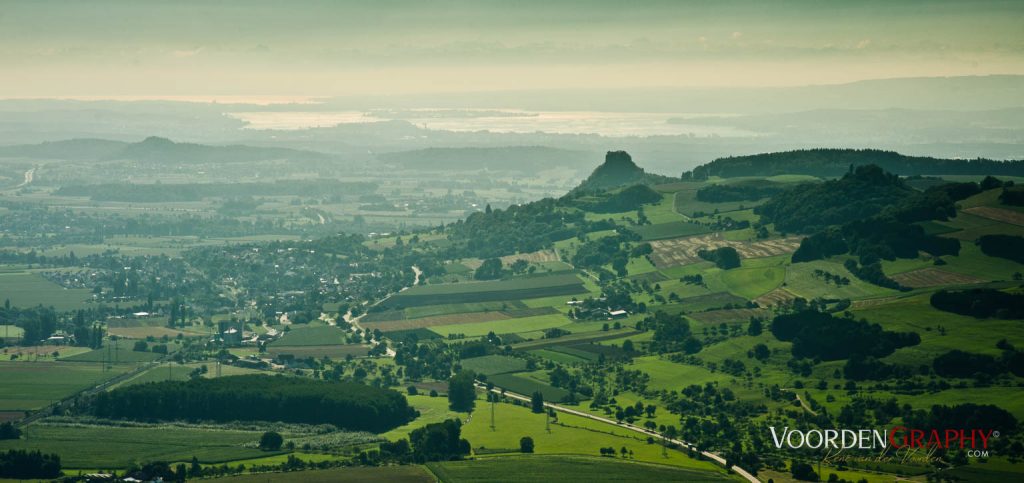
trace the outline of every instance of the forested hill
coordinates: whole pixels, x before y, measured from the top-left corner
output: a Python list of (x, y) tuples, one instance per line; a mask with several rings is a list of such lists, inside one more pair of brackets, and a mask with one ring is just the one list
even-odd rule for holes
[(963, 160), (926, 157), (906, 156), (895, 152), (866, 149), (812, 149), (720, 158), (682, 174), (683, 179), (705, 179), (712, 176), (727, 178), (749, 176), (771, 176), (787, 174), (799, 174), (823, 177), (839, 177), (849, 172), (851, 166), (874, 164), (889, 172), (902, 176), (923, 175), (969, 175), (1024, 176), (1024, 160), (1008, 161), (998, 161), (985, 159)]
[(587, 179), (574, 189), (573, 193), (596, 191), (639, 184), (652, 184), (667, 183), (678, 180), (665, 176), (647, 173), (633, 162), (631, 157), (626, 151), (609, 151), (606, 155), (604, 163), (597, 167)]
[(0, 147), (0, 157), (28, 158), (33, 159), (62, 159), (78, 161), (95, 161), (128, 160), (164, 163), (231, 163), (274, 160), (329, 160), (331, 155), (317, 152), (285, 148), (263, 147), (240, 145), (219, 146), (176, 142), (163, 138), (154, 136), (137, 143), (130, 143), (98, 139), (75, 139), (37, 144), (8, 146)]

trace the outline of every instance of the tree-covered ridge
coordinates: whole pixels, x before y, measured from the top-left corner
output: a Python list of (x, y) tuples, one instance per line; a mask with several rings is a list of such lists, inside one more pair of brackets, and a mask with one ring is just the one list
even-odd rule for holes
[(985, 159), (963, 160), (901, 155), (895, 152), (869, 149), (811, 149), (720, 158), (682, 174), (682, 178), (702, 180), (712, 176), (728, 178), (746, 176), (772, 176), (788, 174), (798, 174), (832, 178), (842, 176), (852, 166), (872, 164), (880, 166), (884, 170), (904, 176), (936, 174), (953, 175), (972, 175), (1019, 176), (1024, 175), (1024, 160), (1010, 161), (1000, 161)]
[(873, 216), (892, 206), (900, 204), (907, 197), (914, 196), (917, 192), (901, 181), (898, 176), (886, 172), (877, 165), (860, 166), (838, 180), (832, 180), (822, 183), (801, 185), (777, 194), (769, 201), (755, 209), (755, 213), (761, 215), (763, 222), (774, 223), (777, 229), (789, 232), (812, 233), (831, 225), (836, 225)]
[(699, 189), (696, 194), (696, 199), (700, 201), (716, 203), (739, 201), (754, 201), (773, 196), (786, 190), (787, 186), (777, 183), (773, 183), (762, 180), (743, 182), (728, 184), (713, 184)]
[(129, 386), (98, 394), (89, 405), (89, 412), (97, 417), (117, 419), (213, 421), (221, 422), (243, 420), (319, 424), (331, 424), (348, 430), (385, 431), (409, 422), (417, 416), (402, 394), (394, 391), (350, 382), (333, 382), (294, 377), (253, 375), (206, 379), (200, 378), (187, 381), (168, 381)]

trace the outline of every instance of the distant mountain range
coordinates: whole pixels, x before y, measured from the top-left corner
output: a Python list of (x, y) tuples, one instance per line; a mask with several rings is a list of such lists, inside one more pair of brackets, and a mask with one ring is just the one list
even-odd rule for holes
[(58, 159), (78, 161), (102, 161), (125, 160), (159, 163), (234, 163), (273, 160), (324, 160), (333, 159), (332, 155), (312, 151), (284, 148), (231, 145), (221, 146), (187, 143), (177, 143), (168, 139), (159, 137), (149, 137), (142, 141), (135, 143), (97, 139), (76, 139), (36, 144), (0, 147), (0, 157), (39, 159)]

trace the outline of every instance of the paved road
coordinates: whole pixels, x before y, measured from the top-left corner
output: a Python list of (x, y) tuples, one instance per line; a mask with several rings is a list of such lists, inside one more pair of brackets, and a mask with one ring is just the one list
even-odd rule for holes
[[(655, 431), (625, 423), (621, 423), (616, 421), (581, 411), (550, 403), (545, 402), (545, 406), (556, 411), (574, 415), (626, 429), (652, 437), (663, 438), (663, 436)], [(760, 483), (757, 478), (742, 468), (736, 466), (732, 466), (731, 470), (752, 483)], [(717, 454), (706, 451), (699, 452), (707, 458), (712, 460), (722, 466), (726, 466), (726, 460)], [(531, 401), (530, 397), (505, 390), (504, 396), (527, 402)], [(696, 447), (684, 441), (676, 439), (666, 438), (669, 441), (677, 445), (696, 450)], [(491, 391), (500, 394), (502, 393), (501, 388), (496, 388)], [(478, 383), (478, 387), (486, 389), (486, 386)]]

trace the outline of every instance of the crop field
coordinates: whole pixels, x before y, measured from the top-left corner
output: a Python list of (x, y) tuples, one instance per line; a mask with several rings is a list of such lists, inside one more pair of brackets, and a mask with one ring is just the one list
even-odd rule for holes
[(416, 465), (404, 465), (400, 466), (366, 467), (347, 467), (322, 470), (309, 470), (298, 472), (290, 472), (267, 474), (252, 474), (210, 479), (209, 481), (227, 483), (263, 483), (270, 481), (288, 483), (331, 483), (335, 482), (398, 483), (433, 483), (437, 480), (424, 467)]
[(241, 445), (258, 441), (261, 433), (253, 431), (214, 430), (168, 426), (159, 428), (52, 424), (41, 422), (24, 427), (24, 438), (18, 441), (0, 441), (0, 450), (16, 448), (61, 454), (62, 465), (68, 468), (124, 468), (137, 461), (188, 461), (194, 456), (204, 463), (217, 463), (260, 456), (268, 454), (256, 448), (246, 448)]
[(461, 360), (462, 367), (467, 370), (471, 370), (477, 373), (484, 374), (489, 376), (499, 374), (522, 371), (526, 369), (526, 361), (522, 359), (503, 355), (490, 355)]
[(1024, 226), (1024, 213), (1005, 209), (988, 206), (981, 206), (977, 207), (964, 209), (965, 212), (985, 218), (1019, 226)]
[(710, 309), (714, 309), (721, 308), (728, 304), (737, 305), (745, 305), (746, 300), (727, 292), (718, 292), (709, 294), (683, 298), (677, 305), (681, 307), (688, 312), (704, 311)]
[(283, 354), (289, 354), (299, 359), (310, 357), (317, 359), (328, 357), (334, 359), (343, 359), (349, 355), (356, 357), (366, 357), (371, 347), (367, 345), (357, 344), (329, 345), (310, 345), (280, 346), (272, 344), (268, 349), (267, 353), (274, 357)]
[(650, 242), (654, 250), (650, 257), (658, 269), (703, 262), (696, 252), (702, 249), (713, 249), (728, 246), (734, 247), (742, 258), (751, 258), (768, 257), (791, 253), (799, 247), (801, 237), (790, 237), (778, 239), (754, 241), (735, 241), (729, 240), (721, 233), (665, 240), (657, 240)]
[(63, 362), (34, 362), (0, 361), (0, 385), (3, 389), (0, 393), (0, 411), (19, 411), (37, 409), (64, 398), (128, 371), (134, 367), (129, 365), (117, 365), (107, 372), (99, 364), (79, 364)]
[(382, 304), (389, 308), (416, 307), (421, 306), (525, 299), (530, 298), (578, 294), (587, 292), (582, 283), (574, 274), (559, 274), (497, 281), (417, 286), (388, 299)]
[(86, 301), (91, 300), (93, 294), (87, 289), (68, 289), (46, 279), (37, 273), (25, 271), (5, 271), (0, 273), (0, 295), (5, 300), (9, 299), (12, 305), (23, 307), (30, 307), (38, 305), (51, 306), (58, 310), (69, 310), (83, 308)]
[(529, 332), (564, 326), (573, 322), (561, 313), (553, 314), (521, 318), (497, 320), (488, 322), (435, 326), (429, 329), (445, 337), (451, 334), (462, 334), (468, 337), (475, 337), (484, 336), (491, 332), (498, 334)]
[(474, 461), (429, 463), (430, 470), (444, 482), (461, 483), (494, 481), (494, 475), (502, 475), (501, 481), (512, 483), (531, 483), (539, 481), (559, 481), (563, 480), (605, 482), (634, 481), (662, 481), (711, 482), (732, 481), (727, 476), (709, 471), (699, 471), (675, 468), (668, 466), (648, 464), (614, 458), (598, 458), (527, 456), (491, 457)]
[(403, 310), (405, 318), (410, 319), (439, 315), (472, 312), (505, 311), (515, 309), (524, 309), (528, 307), (523, 302), (516, 300), (510, 300), (506, 301), (499, 301), (468, 303), (448, 304), (430, 305), (414, 307), (410, 307)]
[(973, 284), (985, 282), (984, 280), (968, 275), (950, 272), (935, 268), (924, 268), (894, 275), (891, 277), (902, 285), (914, 288), (931, 287), (937, 286)]
[(538, 349), (534, 350), (528, 350), (529, 353), (558, 363), (567, 364), (585, 363), (590, 361), (590, 359), (576, 356), (546, 349)]
[(277, 348), (299, 346), (319, 346), (335, 344), (341, 345), (346, 343), (344, 331), (338, 327), (328, 326), (313, 326), (305, 327), (292, 325), (290, 330), (279, 339), (269, 345), (273, 348)]
[[(527, 350), (529, 351), (563, 345), (591, 343), (606, 340), (627, 337), (638, 333), (637, 331), (627, 328), (623, 328), (617, 330), (599, 331), (584, 333), (575, 333), (553, 339), (544, 339), (519, 343), (512, 346), (517, 350)], [(567, 328), (571, 330), (572, 326)]]
[(370, 329), (379, 329), (385, 332), (400, 330), (406, 330), (444, 325), (453, 325), (504, 320), (521, 317), (553, 314), (559, 312), (549, 307), (531, 309), (522, 309), (506, 311), (499, 311), (456, 313), (440, 316), (435, 316), (411, 319), (385, 321), (379, 322), (364, 322), (364, 326)]
[(495, 386), (509, 390), (517, 393), (529, 395), (539, 390), (543, 394), (546, 401), (560, 401), (569, 394), (568, 391), (520, 374), (498, 374), (488, 378), (488, 382), (495, 384)]
[(730, 310), (716, 310), (704, 312), (688, 313), (687, 317), (697, 321), (704, 325), (717, 325), (721, 323), (734, 323), (741, 322), (746, 323), (753, 317), (764, 318), (770, 316), (770, 311), (763, 309), (732, 309)]
[(101, 363), (108, 362), (116, 364), (121, 363), (132, 363), (149, 362), (159, 359), (162, 355), (157, 353), (136, 351), (132, 350), (131, 342), (127, 341), (123, 341), (115, 346), (112, 342), (106, 342), (107, 347), (73, 355), (61, 358), (61, 361), (79, 363)]
[[(541, 250), (535, 252), (511, 255), (500, 257), (503, 265), (507, 266), (518, 260), (524, 260), (531, 263), (556, 262), (560, 261), (557, 253), (553, 250)], [(468, 259), (461, 261), (461, 264), (473, 270), (477, 269), (483, 262), (479, 259)]]
[(784, 288), (778, 288), (757, 298), (754, 301), (762, 307), (770, 307), (787, 302), (796, 298), (796, 296)]
[(981, 216), (967, 212), (961, 211), (958, 216), (948, 221), (935, 223), (957, 230), (944, 235), (949, 237), (959, 239), (965, 242), (973, 242), (982, 235), (993, 234), (1007, 234), (1011, 235), (1024, 236), (1024, 227), (1009, 223), (1005, 223), (991, 218)]
[(646, 225), (631, 227), (630, 229), (640, 235), (644, 241), (659, 240), (663, 239), (683, 237), (707, 233), (710, 231), (707, 227), (694, 223), (679, 221), (659, 224)]

